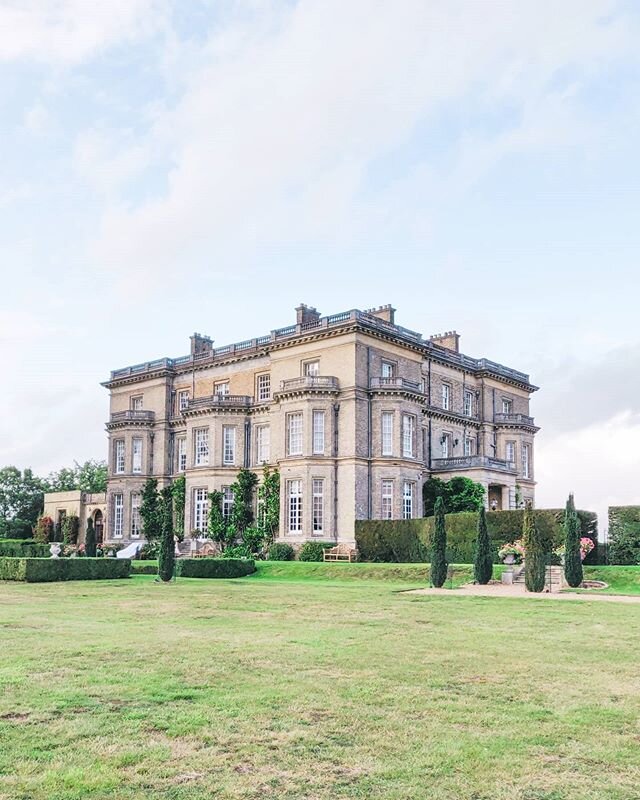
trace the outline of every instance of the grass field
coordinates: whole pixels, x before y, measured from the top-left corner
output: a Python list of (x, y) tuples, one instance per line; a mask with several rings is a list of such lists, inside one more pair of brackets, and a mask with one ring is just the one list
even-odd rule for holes
[(0, 584), (0, 798), (15, 800), (125, 798), (347, 798), (481, 800), (628, 800), (637, 798), (640, 779), (640, 616), (635, 605), (539, 602), (467, 597), (405, 595), (398, 590), (425, 583), (420, 574), (389, 574), (383, 565), (353, 565), (371, 570), (364, 580), (302, 569), (296, 565), (265, 565), (256, 576), (234, 581), (181, 579), (173, 585), (158, 585), (150, 575), (121, 581), (48, 584)]

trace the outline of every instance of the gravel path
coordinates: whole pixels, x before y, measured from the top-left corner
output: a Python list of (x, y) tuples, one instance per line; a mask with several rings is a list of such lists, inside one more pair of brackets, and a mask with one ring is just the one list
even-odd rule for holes
[(587, 593), (564, 592), (542, 593), (533, 593), (527, 592), (522, 585), (504, 585), (500, 584), (484, 585), (468, 584), (457, 589), (444, 589), (428, 588), (412, 590), (405, 593), (416, 594), (451, 596), (474, 596), (504, 598), (522, 598), (543, 600), (586, 601), (627, 603), (635, 604), (640, 603), (640, 596)]

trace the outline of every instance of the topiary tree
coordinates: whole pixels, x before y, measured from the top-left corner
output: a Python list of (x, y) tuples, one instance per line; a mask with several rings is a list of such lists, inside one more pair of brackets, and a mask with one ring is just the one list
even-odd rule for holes
[(140, 510), (140, 516), (142, 521), (143, 533), (147, 541), (157, 541), (161, 538), (162, 530), (162, 511), (160, 505), (160, 498), (158, 492), (158, 481), (153, 478), (149, 478), (143, 486)]
[(291, 561), (295, 559), (295, 552), (292, 546), (286, 543), (277, 542), (272, 544), (268, 552), (268, 558), (272, 561)]
[(575, 588), (579, 587), (582, 583), (583, 579), (583, 571), (580, 547), (580, 522), (576, 512), (573, 494), (570, 494), (566, 504), (564, 521), (565, 537), (565, 554), (564, 573), (566, 580), (570, 587)]
[(493, 561), (491, 549), (491, 544), (487, 526), (486, 511), (484, 505), (480, 508), (478, 519), (477, 533), (474, 564), (474, 579), (476, 583), (483, 585), (488, 584), (492, 577), (493, 571)]
[(77, 542), (79, 531), (79, 518), (75, 515), (67, 515), (62, 522), (62, 526), (63, 542), (66, 544), (76, 544)]
[(434, 587), (440, 588), (444, 585), (447, 575), (446, 547), (447, 545), (446, 533), (445, 510), (443, 498), (440, 496), (436, 499), (435, 506), (435, 527), (431, 550), (431, 582)]
[(523, 540), (525, 551), (525, 583), (527, 591), (539, 593), (543, 591), (545, 586), (546, 556), (543, 537), (540, 532), (530, 502), (525, 506), (523, 525)]
[(175, 562), (175, 541), (173, 527), (173, 497), (171, 486), (163, 488), (161, 492), (160, 514), (161, 518), (161, 535), (159, 552), (158, 557), (158, 579), (164, 582), (168, 582), (172, 580)]
[(54, 528), (54, 522), (52, 518), (48, 516), (41, 516), (37, 521), (34, 531), (34, 539), (38, 542), (46, 544), (53, 540)]
[(85, 555), (88, 557), (96, 557), (96, 535), (94, 526), (93, 517), (88, 517), (85, 537)]
[(186, 480), (185, 476), (180, 476), (173, 481), (172, 488), (174, 516), (174, 529), (177, 540), (181, 543), (184, 539), (184, 517), (186, 498)]

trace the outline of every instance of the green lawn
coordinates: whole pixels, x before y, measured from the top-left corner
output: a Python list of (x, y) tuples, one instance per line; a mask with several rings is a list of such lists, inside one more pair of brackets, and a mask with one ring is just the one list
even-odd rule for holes
[[(179, 579), (174, 585), (158, 585), (151, 575), (116, 581), (45, 584), (0, 584), (0, 798), (10, 800), (258, 798), (345, 798), (481, 800), (617, 800), (637, 798), (640, 779), (640, 617), (636, 606), (620, 604), (532, 602), (527, 600), (401, 594), (406, 585), (425, 585), (418, 565), (410, 565), (410, 577), (393, 578), (385, 569), (404, 570), (402, 565), (310, 565), (342, 572), (314, 575), (293, 564), (287, 579), (281, 564), (264, 564), (257, 575), (236, 581)], [(369, 571), (365, 580), (348, 578), (358, 566)]]

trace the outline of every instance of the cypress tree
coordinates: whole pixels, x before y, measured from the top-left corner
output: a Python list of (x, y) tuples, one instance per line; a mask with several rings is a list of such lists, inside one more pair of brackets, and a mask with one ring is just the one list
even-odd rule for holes
[(476, 583), (484, 585), (489, 583), (492, 577), (493, 571), (493, 562), (491, 550), (490, 540), (487, 527), (486, 512), (484, 505), (482, 505), (479, 512), (478, 519), (477, 534), (474, 565), (474, 578)]
[(171, 486), (164, 488), (161, 492), (160, 516), (161, 520), (161, 533), (160, 546), (158, 558), (158, 577), (161, 581), (168, 582), (172, 579), (174, 570), (175, 560), (175, 548), (173, 518), (173, 497)]
[(446, 546), (446, 532), (445, 511), (444, 502), (442, 497), (437, 497), (434, 508), (435, 526), (434, 535), (431, 550), (431, 581), (434, 587), (440, 588), (444, 585), (447, 575)]
[(546, 555), (543, 538), (538, 528), (531, 505), (527, 504), (524, 511), (523, 530), (523, 539), (525, 550), (525, 583), (527, 591), (539, 593), (543, 591), (545, 587)]
[(566, 505), (564, 522), (565, 536), (565, 553), (564, 574), (569, 586), (575, 588), (580, 586), (583, 580), (583, 570), (580, 549), (580, 522), (575, 507), (573, 494), (570, 494)]
[(92, 516), (87, 519), (87, 525), (85, 537), (85, 555), (88, 557), (96, 557), (96, 537), (94, 525)]
[(162, 511), (157, 488), (158, 484), (157, 480), (153, 478), (149, 478), (144, 484), (142, 492), (142, 500), (140, 508), (140, 514), (143, 525), (143, 532), (145, 537), (148, 542), (160, 540), (162, 532)]

